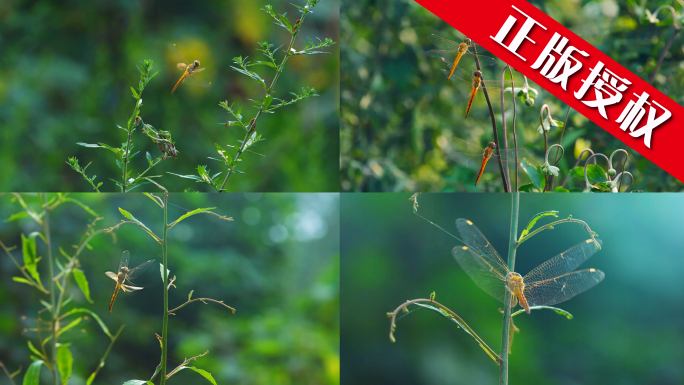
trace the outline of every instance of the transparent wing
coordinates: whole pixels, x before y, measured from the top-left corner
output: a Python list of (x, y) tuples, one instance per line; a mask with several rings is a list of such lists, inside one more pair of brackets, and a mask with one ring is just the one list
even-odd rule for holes
[(120, 272), (123, 267), (127, 267), (130, 259), (130, 252), (127, 250), (122, 253), (122, 254), (119, 267), (117, 271), (117, 273)]
[(124, 292), (129, 292), (137, 290), (141, 290), (144, 288), (142, 287), (137, 287), (129, 285), (125, 285), (123, 284), (122, 283), (121, 288)]
[[(528, 301), (530, 306), (549, 306), (563, 302), (591, 288), (603, 280), (605, 275), (601, 270), (590, 269), (572, 272), (595, 253), (597, 249), (593, 241), (588, 239), (538, 266), (527, 274), (523, 279), (525, 286), (524, 294)], [(600, 246), (601, 241), (597, 240)]]
[(150, 267), (154, 262), (154, 260), (150, 260), (130, 270), (129, 271), (126, 278), (129, 280), (131, 280), (137, 277)]
[(204, 87), (211, 87), (211, 83), (206, 81), (202, 78), (200, 76), (196, 75), (197, 73), (202, 71), (206, 68), (198, 68), (188, 75), (186, 78), (190, 84), (197, 86)]
[(183, 63), (177, 63), (177, 69), (181, 71), (185, 71), (187, 67), (187, 64)]
[(593, 287), (599, 283), (604, 279), (605, 275), (602, 271), (594, 269), (588, 269), (569, 273), (561, 276), (546, 280), (534, 282), (530, 284), (525, 283), (524, 294), (530, 307), (535, 306), (548, 306), (557, 304), (565, 301)]
[[(594, 254), (597, 250), (592, 238), (578, 244), (543, 263), (528, 273), (523, 279), (524, 283), (528, 285), (535, 282), (544, 281), (564, 275), (574, 270), (578, 267)], [(597, 240), (600, 246), (602, 244), (601, 240)]]
[(110, 272), (105, 272), (106, 275), (110, 278), (116, 281), (118, 281), (118, 277), (116, 273)]
[(508, 273), (508, 268), (496, 251), (472, 222), (461, 218), (456, 221), (457, 228), (466, 245), (455, 247), (452, 251), (453, 256), (464, 270), (483, 291), (500, 301), (503, 302), (505, 291), (505, 278)]
[[(475, 67), (475, 56), (470, 46), (465, 42), (456, 42), (441, 37), (437, 35), (432, 34), (427, 37), (438, 49), (434, 49), (426, 52), (426, 55), (440, 59), (450, 67), (454, 63), (460, 48), (465, 50), (460, 59), (464, 61), (464, 65), (468, 68)], [(494, 57), (477, 54), (481, 67), (491, 67), (496, 65), (497, 61)], [(460, 61), (459, 62), (458, 66), (461, 66)]]

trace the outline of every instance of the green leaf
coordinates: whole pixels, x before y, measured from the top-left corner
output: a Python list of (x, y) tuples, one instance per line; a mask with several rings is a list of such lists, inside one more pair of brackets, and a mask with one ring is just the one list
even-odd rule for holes
[(533, 184), (539, 191), (543, 191), (545, 186), (545, 179), (543, 175), (533, 165), (529, 164), (525, 158), (522, 159), (521, 165), (523, 169), (530, 178)]
[(570, 176), (571, 176), (576, 179), (584, 179), (584, 167), (578, 166), (570, 170)]
[(124, 154), (124, 150), (122, 149), (115, 148), (103, 143), (98, 143), (99, 146), (107, 149), (115, 153), (118, 157), (122, 159)]
[(97, 374), (97, 370), (96, 372), (91, 373), (87, 380), (86, 385), (91, 385), (93, 382)]
[(590, 182), (596, 182), (600, 183), (603, 182), (607, 182), (606, 173), (599, 165), (595, 165), (589, 164), (591, 165), (587, 165), (587, 177), (589, 178)]
[(113, 338), (113, 337), (106, 326), (101, 319), (97, 314), (88, 309), (82, 308), (75, 308), (62, 315), (62, 319), (68, 316), (69, 315), (79, 313), (86, 313), (92, 316), (96, 321), (99, 325), (103, 331), (110, 339)]
[(184, 175), (168, 172), (168, 173), (179, 177), (188, 179), (192, 179), (198, 182), (202, 182), (203, 181), (202, 178), (199, 177), (195, 175)]
[(35, 239), (39, 234), (38, 232), (34, 232), (30, 234), (28, 238), (21, 234), (22, 244), (22, 251), (23, 255), (24, 263), (26, 269), (34, 280), (40, 284), (41, 281), (37, 268), (38, 259), (36, 253), (36, 243)]
[(71, 376), (73, 360), (72, 354), (69, 350), (67, 345), (60, 345), (57, 349), (57, 355), (56, 359), (58, 368), (60, 373), (62, 384), (66, 384)]
[(558, 186), (552, 190), (553, 192), (562, 193), (566, 193), (570, 192), (569, 190), (561, 186)]
[(264, 99), (263, 105), (266, 110), (270, 105), (273, 100), (273, 97), (269, 95), (270, 96), (266, 96)]
[(28, 213), (24, 211), (25, 212), (20, 212), (12, 215), (7, 219), (3, 222), (10, 222), (26, 217), (30, 215)]
[(90, 294), (88, 282), (86, 277), (82, 270), (76, 268), (73, 272), (75, 280), (77, 284), (83, 293), (89, 303), (93, 303), (93, 302), (90, 297)]
[[(564, 316), (568, 319), (572, 319), (573, 318), (572, 314), (562, 309), (554, 307), (548, 306), (533, 306), (529, 308), (531, 309), (529, 310), (537, 310), (546, 309), (551, 310), (560, 315)], [(521, 309), (510, 315), (513, 316), (526, 312), (525, 311), (524, 309)]]
[(146, 152), (146, 158), (150, 166), (154, 163), (151, 156), (149, 152)]
[(30, 340), (28, 341), (27, 342), (28, 346), (31, 352), (32, 352), (36, 355), (42, 358), (45, 358), (42, 353), (35, 348)]
[(132, 86), (131, 89), (133, 96), (136, 100), (139, 99), (139, 96), (135, 89)]
[(12, 277), (12, 280), (17, 282), (24, 283), (31, 285), (32, 285), (31, 281), (28, 280), (22, 277)]
[(188, 297), (188, 301), (190, 301), (193, 293), (194, 291), (195, 290), (191, 290), (189, 293)]
[(546, 211), (536, 214), (530, 221), (527, 226), (522, 232), (520, 236), (520, 238), (522, 238), (529, 233), (532, 228), (538, 220), (546, 216), (549, 216), (558, 217), (558, 211)]
[(93, 148), (102, 148), (104, 147), (97, 144), (91, 144), (78, 142), (76, 144), (81, 146)]
[(44, 362), (41, 360), (36, 360), (29, 366), (25, 374), (22, 384), (25, 385), (39, 385), (40, 373), (40, 369)]
[(143, 385), (145, 384), (154, 385), (153, 383), (148, 381), (142, 380), (128, 380), (130, 381), (126, 381), (123, 385)]
[(531, 183), (520, 186), (518, 189), (519, 192), (539, 192), (532, 183)]
[(291, 33), (293, 32), (292, 27), (289, 21), (286, 17), (285, 14), (281, 14), (283, 15), (279, 15), (280, 20), (284, 23), (286, 27), (289, 31)]
[(216, 385), (215, 381), (210, 373), (198, 368), (186, 366), (182, 366), (176, 371), (179, 371), (185, 369), (190, 369), (198, 373), (208, 380), (213, 384)]
[(215, 207), (212, 207), (208, 208), (199, 208), (189, 212), (187, 212), (172, 223), (168, 226), (169, 230), (171, 228), (183, 220), (189, 217), (199, 213), (209, 211), (215, 209)]

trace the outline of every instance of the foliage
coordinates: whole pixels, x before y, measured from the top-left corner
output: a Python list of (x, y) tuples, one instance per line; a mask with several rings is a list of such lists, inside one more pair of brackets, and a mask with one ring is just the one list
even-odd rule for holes
[[(513, 126), (517, 134), (518, 164), (524, 159), (529, 168), (522, 168), (518, 191), (616, 191), (609, 185), (586, 189), (584, 181), (568, 178), (574, 162), (587, 159), (578, 157), (583, 149), (600, 146), (602, 152), (610, 153), (624, 147), (620, 141), (582, 116), (569, 110), (557, 99), (543, 90), (537, 93), (532, 83), (515, 75), (511, 85), (510, 75), (501, 75), (502, 62), (492, 69), (482, 67), (485, 80), (504, 79), (501, 85), (506, 91), (526, 89), (534, 98), (519, 96), (515, 107), (510, 93), (506, 93), (503, 107), (498, 98), (490, 96), (492, 112), (488, 111), (484, 98), (477, 96), (467, 119), (463, 118), (469, 87), (460, 87), (438, 74), (443, 63), (424, 54), (431, 46), (425, 37), (433, 33), (458, 42), (462, 38), (453, 28), (440, 20), (416, 3), (400, 1), (381, 5), (370, 2), (346, 3), (342, 11), (342, 85), (341, 154), (340, 177), (343, 191), (503, 191), (502, 178), (497, 160), (492, 159), (477, 187), (473, 185), (480, 166), (483, 144), (494, 140), (491, 119), (497, 121), (499, 149), (504, 150), (502, 118), (506, 120), (508, 149), (514, 148)], [(580, 35), (641, 77), (649, 76), (662, 49), (650, 49), (650, 56), (625, 60), (637, 50), (629, 46), (641, 35), (653, 34), (653, 27), (639, 22), (646, 17), (645, 7), (635, 2), (611, 3), (616, 8), (601, 8), (594, 2), (569, 4), (550, 0), (539, 5), (544, 11), (572, 30), (581, 31)], [(681, 189), (681, 183), (636, 153), (629, 153), (629, 162), (622, 164), (636, 177), (630, 190), (673, 191)], [(667, 60), (678, 55), (673, 52), (665, 56), (660, 72), (667, 73), (669, 82), (658, 82), (656, 86), (679, 102), (676, 86), (668, 91), (671, 85), (681, 83), (684, 76), (678, 68), (678, 60)], [(543, 161), (551, 143), (561, 144), (565, 156), (551, 152), (549, 162)], [(510, 171), (509, 183), (514, 190), (514, 154), (507, 154)], [(622, 23), (629, 24), (634, 33), (631, 37), (619, 38)], [(531, 169), (544, 176), (544, 185), (532, 182)], [(543, 116), (541, 121), (529, 106), (542, 105)], [(619, 23), (613, 23), (611, 11), (620, 14)], [(372, 25), (383, 24), (383, 33), (376, 33)], [(470, 145), (464, 146), (453, 137), (467, 141)], [(479, 46), (478, 55), (490, 55)], [(551, 116), (565, 114), (562, 120)], [(652, 66), (642, 65), (650, 59)], [(656, 8), (661, 2), (647, 6)]]
[[(64, 7), (58, 2), (46, 2), (37, 7), (33, 1), (18, 0), (1, 10), (0, 34), (3, 38), (3, 59), (8, 66), (0, 82), (0, 119), (5, 127), (0, 142), (0, 184), (4, 191), (86, 191), (103, 182), (98, 189), (103, 192), (118, 192), (122, 190), (108, 178), (121, 182), (122, 171), (116, 164), (117, 155), (106, 150), (79, 146), (74, 143), (104, 143), (120, 149), (128, 136), (115, 125), (125, 126), (134, 108), (130, 87), (141, 76), (136, 68), (142, 59), (154, 60), (153, 72), (159, 72), (144, 88), (142, 118), (158, 132), (170, 132), (179, 151), (177, 160), (168, 159), (157, 164), (146, 176), (160, 175), (169, 191), (182, 191), (188, 188), (213, 191), (212, 187), (171, 176), (166, 173), (196, 174), (197, 164), (207, 164), (207, 156), (215, 156), (214, 143), (233, 142), (225, 135), (238, 135), (216, 123), (226, 120), (217, 104), (219, 100), (243, 100), (256, 91), (252, 79), (231, 70), (232, 58), (252, 47), (256, 42), (269, 41), (277, 45), (284, 44), (283, 28), (272, 23), (272, 17), (259, 17), (268, 0), (203, 2), (187, 7), (158, 0), (142, 3), (90, 3), (77, 7)], [(270, 140), (259, 143), (258, 151), (269, 156), (249, 158), (248, 177), (232, 178), (230, 190), (235, 191), (335, 191), (339, 189), (339, 156), (339, 54), (334, 45), (329, 55), (291, 57), (286, 64), (286, 75), (279, 78), (276, 91), (280, 92), (314, 88), (319, 97), (288, 106), (286, 113), (271, 114), (258, 122), (258, 130)], [(306, 37), (329, 36), (337, 42), (339, 31), (339, 0), (326, 0), (317, 5), (297, 39), (298, 51), (305, 47)], [(169, 93), (181, 75), (170, 43), (176, 43), (184, 56), (201, 61), (206, 70), (200, 75), (213, 86), (205, 88), (182, 83), (173, 95)], [(159, 142), (141, 135), (142, 123), (131, 137), (135, 146), (130, 153), (140, 152), (130, 161), (131, 179), (148, 168), (146, 152), (155, 160), (163, 154), (158, 148)], [(92, 161), (86, 172), (88, 177), (97, 176), (92, 185), (66, 163), (68, 158), (78, 159), (82, 169)], [(132, 191), (154, 190), (154, 186), (144, 185)], [(294, 151), (304, 144), (307, 151)]]
[[(263, 88), (264, 94), (262, 101), (252, 100), (254, 106), (257, 110), (256, 115), (248, 122), (243, 118), (240, 108), (235, 109), (234, 104), (229, 105), (227, 100), (218, 104), (234, 119), (224, 124), (226, 128), (239, 127), (243, 129), (245, 133), (244, 139), (238, 140), (239, 146), (226, 145), (230, 148), (237, 148), (233, 157), (228, 152), (219, 143), (214, 144), (221, 159), (210, 158), (224, 163), (227, 168), (223, 182), (219, 179), (221, 172), (210, 176), (206, 166), (198, 166), (198, 175), (183, 175), (173, 174), (184, 178), (191, 179), (208, 184), (218, 192), (224, 192), (228, 181), (233, 173), (245, 174), (237, 168), (244, 152), (255, 152), (251, 148), (264, 139), (261, 134), (256, 131), (257, 122), (262, 115), (268, 113), (272, 114), (277, 109), (300, 101), (313, 96), (318, 96), (314, 88), (302, 88), (302, 94), (289, 92), (294, 98), (288, 101), (273, 96), (274, 89), (278, 79), (285, 69), (285, 65), (289, 57), (299, 55), (312, 55), (328, 53), (317, 49), (331, 47), (334, 43), (332, 39), (327, 38), (322, 42), (319, 38), (317, 43), (307, 38), (308, 42), (300, 52), (293, 48), (296, 37), (300, 31), (306, 17), (321, 0), (307, 0), (305, 7), (293, 5), (302, 15), (292, 24), (285, 14), (276, 14), (271, 5), (267, 5), (263, 10), (275, 20), (275, 24), (287, 30), (290, 36), (289, 46), (285, 50), (280, 64), (275, 61), (279, 48), (268, 42), (259, 42), (258, 51), (268, 59), (267, 61), (257, 61), (253, 63), (240, 56), (234, 58), (233, 62), (238, 66), (230, 66), (233, 70), (253, 80)], [(275, 74), (269, 86), (259, 74), (249, 68), (262, 65), (275, 69)]]

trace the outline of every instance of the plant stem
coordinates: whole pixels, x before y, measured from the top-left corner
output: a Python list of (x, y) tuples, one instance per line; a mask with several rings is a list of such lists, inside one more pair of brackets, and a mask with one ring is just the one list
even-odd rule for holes
[[(502, 330), (502, 340), (500, 356), (502, 360), (500, 367), (500, 385), (508, 385), (508, 357), (510, 328), (511, 320), (511, 302), (512, 294), (507, 292), (504, 298), (504, 310)], [(511, 220), (508, 257), (508, 267), (509, 271), (513, 272), (515, 268), (515, 261), (516, 251), (518, 244), (516, 240), (519, 214), (519, 194), (517, 191), (512, 193), (512, 201)]]
[[(264, 111), (264, 107), (263, 103), (252, 122), (248, 125), (246, 134), (236, 155), (228, 172), (219, 192), (224, 192), (226, 184), (234, 172), (234, 168), (237, 167), (237, 162), (244, 151), (248, 142), (250, 136), (259, 118)], [(308, 12), (302, 15), (297, 31), (293, 33), (290, 43), (286, 51), (286, 53), (281, 63), (278, 68), (270, 86), (266, 91), (265, 97), (270, 96), (279, 77), (284, 68), (284, 66), (289, 57), (297, 35), (301, 27)]]
[(100, 361), (100, 363), (97, 367), (95, 371), (91, 374), (90, 378), (94, 379), (95, 377), (103, 366), (106, 359), (113, 345), (116, 341), (125, 326), (125, 324), (119, 328), (119, 329), (115, 335), (111, 338), (110, 343), (108, 347)]
[(485, 80), (481, 73), (481, 68), (475, 44), (471, 44), (474, 54), (478, 71), (480, 71), (482, 82), (482, 87), (490, 112), (492, 124), (494, 139), (496, 145), (496, 149), (498, 161), (500, 168), (500, 172), (504, 188), (504, 192), (510, 192), (510, 187), (509, 182), (506, 178), (500, 152), (498, 134), (494, 112), (486, 87), (484, 80)]
[(653, 85), (656, 75), (663, 61), (665, 56), (674, 40), (678, 34), (682, 30), (675, 25), (673, 28), (673, 32), (671, 36), (663, 50), (660, 55), (658, 61), (654, 70), (649, 79), (649, 84)]
[(41, 193), (43, 212), (42, 226), (46, 245), (46, 251), (48, 259), (49, 271), (49, 277), (50, 281), (49, 288), (51, 304), (51, 320), (50, 324), (52, 357), (51, 358), (53, 368), (52, 372), (55, 385), (59, 385), (59, 372), (56, 363), (57, 336), (56, 331), (57, 314), (58, 314), (55, 294), (54, 273), (54, 263), (51, 251), (51, 238), (49, 213), (50, 209), (48, 205), (47, 194), (45, 193)]
[(129, 160), (130, 147), (131, 137), (131, 132), (129, 129), (125, 151), (126, 151), (123, 164), (123, 168), (122, 181), (123, 182), (122, 191), (124, 193), (126, 192), (127, 182), (126, 177), (128, 160)]
[[(508, 153), (507, 134), (506, 119), (505, 115), (504, 94), (505, 94), (502, 90), (501, 95), (501, 101), (502, 123), (503, 132), (504, 154), (504, 158), (506, 165), (505, 169), (506, 179), (510, 182), (510, 178), (508, 160)], [(501, 72), (501, 89), (504, 90), (504, 77), (506, 69), (508, 69), (512, 79), (512, 73), (508, 64)], [(515, 103), (515, 94), (512, 88), (513, 98), (513, 103)], [(515, 117), (515, 108), (514, 110), (514, 119)], [(517, 169), (517, 162), (516, 167)], [(516, 190), (517, 192), (517, 185)]]
[(162, 245), (163, 255), (163, 277), (164, 283), (163, 287), (164, 293), (163, 328), (162, 335), (162, 352), (161, 363), (162, 367), (161, 372), (161, 380), (160, 385), (164, 385), (166, 381), (167, 349), (168, 315), (169, 315), (168, 308), (168, 272), (167, 267), (168, 263), (167, 256), (167, 239), (168, 225), (167, 227), (168, 219), (168, 192), (164, 190), (164, 204), (163, 209), (164, 213), (163, 224), (163, 241)]

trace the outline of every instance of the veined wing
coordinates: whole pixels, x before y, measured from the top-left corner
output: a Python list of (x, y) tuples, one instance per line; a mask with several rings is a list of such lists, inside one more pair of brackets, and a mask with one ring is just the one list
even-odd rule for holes
[[(549, 260), (534, 269), (523, 278), (525, 285), (524, 293), (530, 306), (549, 306), (563, 302), (593, 287), (602, 281), (606, 275), (601, 271), (594, 269), (588, 269), (577, 271), (573, 271), (594, 254), (597, 250), (593, 240), (589, 239), (577, 245)], [(600, 246), (602, 241), (597, 240)]]
[(524, 294), (530, 307), (535, 306), (551, 306), (565, 301), (593, 287), (599, 283), (604, 279), (605, 275), (602, 271), (594, 269), (587, 269), (570, 273), (554, 278), (529, 284), (525, 283)]
[(133, 269), (129, 270), (128, 274), (126, 276), (127, 280), (131, 280), (137, 277), (151, 266), (155, 260), (149, 260), (140, 265)]
[[(543, 263), (532, 270), (523, 278), (524, 283), (528, 285), (535, 282), (544, 281), (561, 276), (573, 271), (594, 254), (596, 253), (597, 249), (592, 239), (587, 239)], [(596, 240), (601, 246), (602, 240)]]
[(142, 290), (143, 288), (144, 287), (139, 287), (128, 285), (123, 284), (122, 283), (121, 288), (124, 292), (129, 292), (137, 290)]
[(116, 273), (110, 272), (105, 272), (106, 275), (110, 278), (116, 281), (118, 281), (118, 275)]
[(120, 272), (123, 267), (127, 267), (130, 259), (130, 253), (128, 250), (124, 250), (122, 254), (119, 267), (117, 271), (117, 273)]
[(453, 256), (464, 270), (483, 291), (500, 301), (503, 302), (505, 293), (505, 278), (508, 273), (508, 268), (491, 244), (486, 239), (476, 226), (468, 220), (460, 218), (456, 222), (457, 228), (466, 245), (455, 247), (452, 251)]

